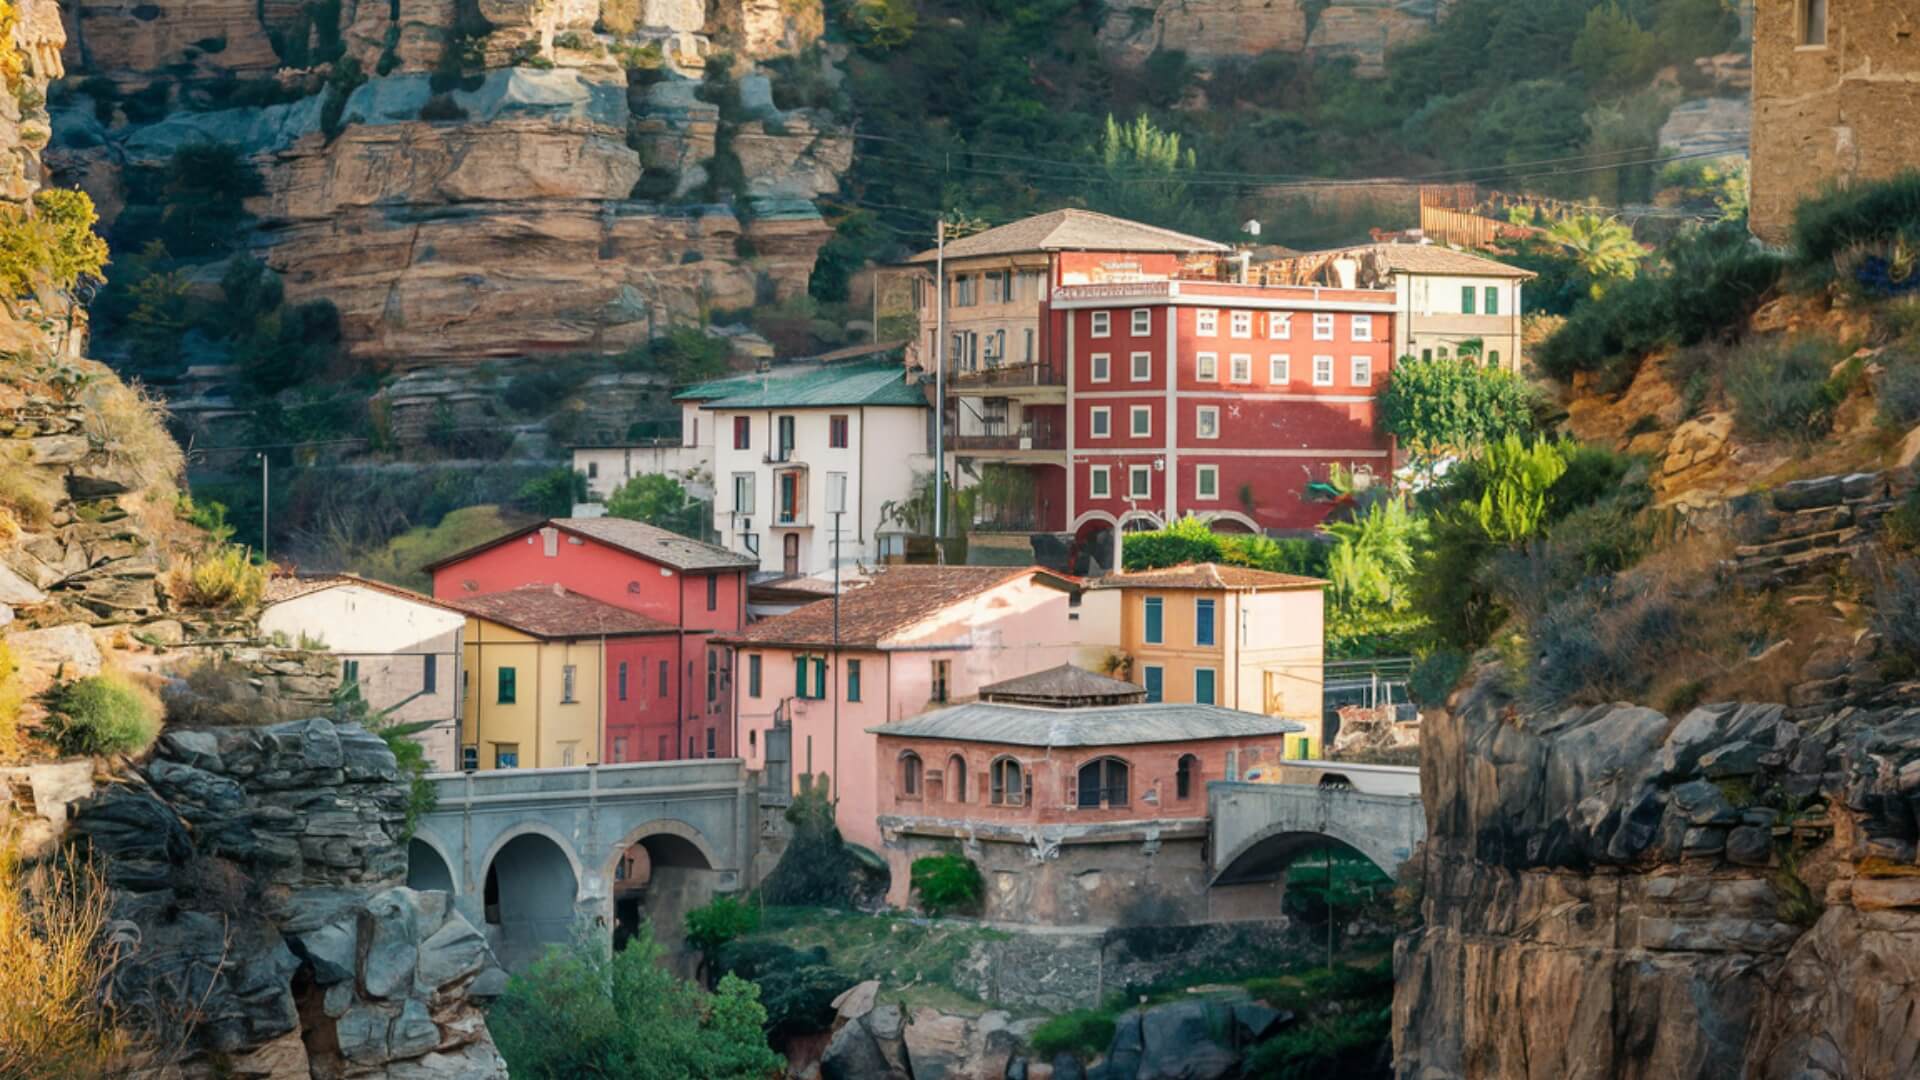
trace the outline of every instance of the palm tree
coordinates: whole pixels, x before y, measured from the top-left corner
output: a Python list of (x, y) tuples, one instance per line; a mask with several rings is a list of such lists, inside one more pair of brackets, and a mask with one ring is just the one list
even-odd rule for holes
[(1592, 292), (1597, 299), (1611, 283), (1634, 278), (1647, 252), (1633, 237), (1631, 229), (1616, 218), (1587, 213), (1563, 218), (1553, 223), (1547, 230), (1546, 239), (1564, 249), (1580, 266), (1593, 283)]

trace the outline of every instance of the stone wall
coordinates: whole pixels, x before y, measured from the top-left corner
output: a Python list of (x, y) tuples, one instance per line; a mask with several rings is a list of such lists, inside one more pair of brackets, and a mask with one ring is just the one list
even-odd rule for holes
[(1754, 42), (1751, 227), (1757, 236), (1772, 243), (1786, 242), (1795, 204), (1830, 183), (1884, 178), (1913, 165), (1912, 147), (1920, 134), (1920, 55), (1914, 43), (1920, 15), (1907, 0), (1853, 0), (1826, 5), (1829, 21), (1826, 47), (1801, 47), (1800, 3), (1760, 3), (1754, 8)]

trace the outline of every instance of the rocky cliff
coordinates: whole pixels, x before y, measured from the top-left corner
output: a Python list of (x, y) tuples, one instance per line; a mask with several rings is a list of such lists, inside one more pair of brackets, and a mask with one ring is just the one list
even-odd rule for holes
[[(1420, 862), (1425, 926), (1399, 942), (1394, 1017), (1398, 1075), (1423, 1080), (1451, 1077), (1887, 1077), (1920, 1075), (1920, 1022), (1910, 1005), (1920, 994), (1920, 686), (1874, 630), (1849, 630), (1837, 623), (1830, 638), (1788, 644), (1800, 675), (1785, 704), (1714, 704), (1675, 717), (1623, 703), (1530, 716), (1519, 708), (1493, 665), (1423, 727), (1422, 786), (1430, 830)], [(1866, 475), (1789, 484), (1741, 511), (1763, 523), (1730, 569), (1755, 587), (1784, 586), (1783, 604), (1824, 603), (1825, 586), (1794, 588), (1846, 561), (1885, 504), (1889, 478)]]
[(1370, 76), (1384, 74), (1386, 52), (1422, 34), (1433, 24), (1444, 4), (1434, 0), (1127, 0), (1107, 4), (1099, 38), (1112, 55), (1124, 62), (1139, 64), (1156, 52), (1178, 50), (1201, 63), (1274, 51), (1353, 59), (1356, 72)]

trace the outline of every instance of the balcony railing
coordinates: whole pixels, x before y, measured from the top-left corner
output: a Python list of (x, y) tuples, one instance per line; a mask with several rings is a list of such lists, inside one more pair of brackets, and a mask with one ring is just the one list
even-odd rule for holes
[(1065, 387), (1065, 369), (1046, 364), (1032, 363), (1028, 364), (1005, 364), (979, 367), (969, 370), (956, 370), (951, 375), (950, 384), (955, 388), (1010, 388), (1030, 386)]
[(956, 451), (1064, 450), (1066, 445), (1064, 429), (1053, 425), (1034, 426), (1030, 425), (1017, 434), (990, 433), (951, 436), (951, 448)]

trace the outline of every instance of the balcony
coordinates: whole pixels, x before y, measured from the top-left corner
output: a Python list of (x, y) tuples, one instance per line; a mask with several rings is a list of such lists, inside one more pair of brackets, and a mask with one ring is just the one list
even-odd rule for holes
[(1023, 390), (1033, 390), (1050, 397), (1056, 394), (1064, 401), (1065, 369), (1045, 363), (989, 365), (950, 373), (947, 387), (954, 393), (989, 393), (1026, 397), (1034, 395), (1011, 393)]
[(1040, 423), (1028, 421), (1012, 432), (990, 431), (978, 434), (955, 434), (948, 437), (949, 453), (977, 459), (1010, 463), (1063, 464), (1066, 445), (1064, 425), (1049, 421)]

